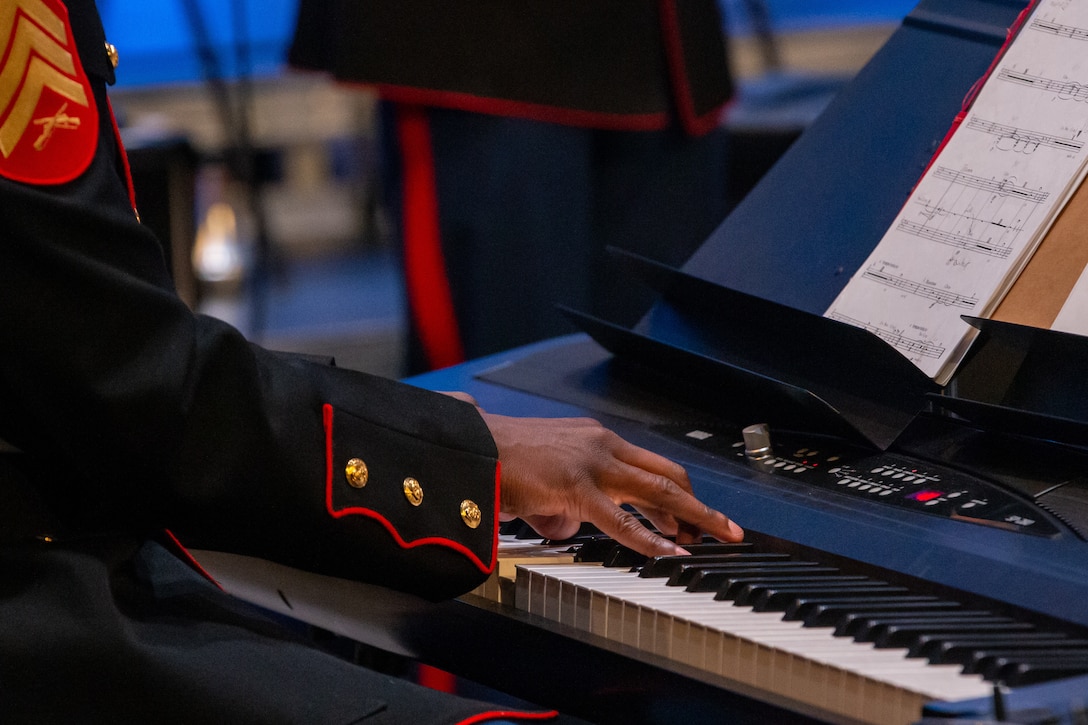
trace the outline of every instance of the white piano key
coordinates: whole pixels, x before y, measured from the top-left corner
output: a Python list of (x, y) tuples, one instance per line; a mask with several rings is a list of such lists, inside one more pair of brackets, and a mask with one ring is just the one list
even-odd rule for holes
[(851, 717), (863, 717), (874, 701), (881, 703), (879, 717), (870, 712), (871, 722), (894, 722), (890, 712), (906, 721), (918, 718), (922, 702), (986, 696), (991, 688), (979, 676), (963, 676), (958, 667), (932, 665), (922, 659), (907, 657), (904, 649), (878, 649), (870, 644), (834, 636), (831, 628), (804, 628), (800, 622), (783, 620), (780, 612), (753, 612), (752, 608), (714, 599), (714, 592), (688, 592), (678, 587), (668, 587), (663, 579), (642, 579), (632, 571), (585, 564), (522, 567), (525, 578), (541, 581), (531, 590), (541, 598), (558, 593), (555, 604), (530, 598), (529, 609), (574, 627), (751, 686), (775, 691)]

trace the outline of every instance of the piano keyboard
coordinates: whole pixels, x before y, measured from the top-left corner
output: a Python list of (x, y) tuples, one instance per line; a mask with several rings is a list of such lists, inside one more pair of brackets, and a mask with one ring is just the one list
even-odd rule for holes
[(500, 585), (491, 585), (491, 596), (530, 613), (699, 671), (708, 682), (832, 722), (885, 724), (918, 722), (925, 703), (991, 696), (995, 682), (1020, 684), (1088, 671), (1088, 641), (1036, 628), (1033, 624), (820, 563), (773, 551), (760, 551), (749, 544), (693, 546), (694, 557), (667, 557), (650, 561), (614, 544), (597, 540), (576, 549), (508, 543), (500, 546)]

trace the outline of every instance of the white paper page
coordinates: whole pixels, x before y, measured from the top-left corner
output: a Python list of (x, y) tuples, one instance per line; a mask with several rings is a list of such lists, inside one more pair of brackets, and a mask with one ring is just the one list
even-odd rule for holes
[(1083, 335), (1088, 335), (1088, 269), (1077, 281), (1051, 326), (1052, 330)]
[(979, 93), (961, 125), (927, 171), (894, 223), (824, 316), (860, 326), (880, 336), (940, 383), (946, 382), (969, 345), (973, 330), (959, 316), (986, 317), (993, 311), (1080, 180), (1088, 153), (1088, 2), (1046, 0), (1039, 5)]

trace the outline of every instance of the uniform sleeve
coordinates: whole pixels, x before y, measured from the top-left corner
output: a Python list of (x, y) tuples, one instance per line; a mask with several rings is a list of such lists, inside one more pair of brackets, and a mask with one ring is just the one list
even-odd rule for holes
[[(169, 527), (185, 544), (264, 557), (308, 570), (388, 585), (435, 598), (469, 590), (494, 567), (498, 509), (498, 454), (485, 424), (473, 406), (401, 383), (261, 349), (223, 322), (191, 313), (173, 291), (161, 244), (136, 218), (130, 202), (123, 157), (106, 97), (101, 46), (85, 30), (72, 34), (82, 19), (72, 1), (72, 23), (58, 0), (31, 3), (55, 46), (44, 90), (35, 98), (20, 93), (26, 84), (5, 62), (0, 92), (16, 98), (0, 123), (0, 434), (44, 467), (41, 489), (74, 536), (113, 531), (149, 532)], [(26, 106), (22, 134), (7, 135), (15, 104)], [(65, 119), (42, 144), (42, 119), (56, 118), (61, 108)], [(83, 62), (74, 51), (79, 36)]]

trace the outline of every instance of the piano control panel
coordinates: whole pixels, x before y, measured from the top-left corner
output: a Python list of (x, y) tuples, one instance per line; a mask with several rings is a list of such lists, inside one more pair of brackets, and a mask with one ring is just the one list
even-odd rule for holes
[(719, 457), (727, 457), (775, 477), (856, 498), (861, 498), (925, 514), (1044, 537), (1054, 536), (1060, 532), (1045, 510), (992, 482), (951, 468), (893, 453), (864, 450), (834, 439), (777, 431), (773, 436), (763, 425), (751, 426), (740, 432), (727, 427), (671, 425), (658, 428), (659, 432)]

